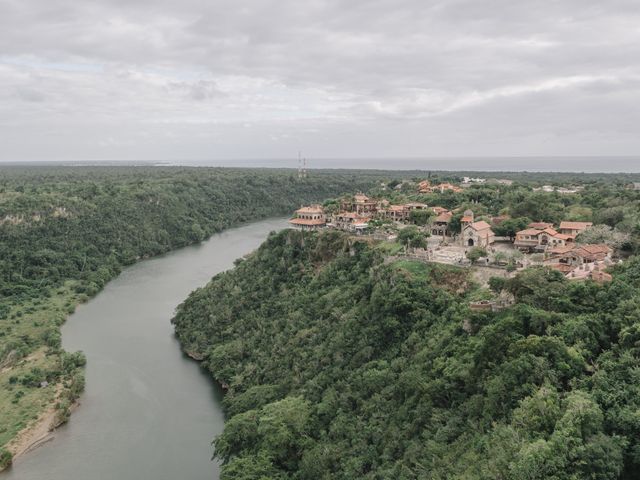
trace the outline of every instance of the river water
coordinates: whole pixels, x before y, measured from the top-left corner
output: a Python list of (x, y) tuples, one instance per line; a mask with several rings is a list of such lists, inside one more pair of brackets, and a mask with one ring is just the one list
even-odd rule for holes
[(181, 249), (160, 257), (140, 262), (126, 269), (92, 300), (78, 308), (63, 327), (63, 347), (69, 351), (83, 350), (87, 356), (86, 389), (80, 400), (82, 405), (73, 413), (69, 422), (56, 431), (54, 439), (18, 460), (12, 469), (0, 476), (0, 480), (208, 480), (218, 478), (218, 465), (212, 460), (211, 440), (222, 430), (224, 420), (220, 404), (221, 392), (196, 363), (183, 355), (170, 323), (175, 308), (194, 289), (205, 284), (213, 275), (233, 266), (233, 260), (255, 249), (272, 230), (286, 227), (285, 219), (271, 219), (228, 230), (199, 245)]

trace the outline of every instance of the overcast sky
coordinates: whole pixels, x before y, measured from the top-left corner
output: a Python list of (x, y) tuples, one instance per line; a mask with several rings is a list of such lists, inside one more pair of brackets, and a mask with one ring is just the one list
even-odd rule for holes
[(0, 0), (0, 160), (168, 160), (238, 158), (294, 158), (299, 150), (312, 157), (362, 157), (488, 155), (637, 155), (640, 151), (640, 5), (637, 0), (516, 1), (512, 0), (91, 0)]

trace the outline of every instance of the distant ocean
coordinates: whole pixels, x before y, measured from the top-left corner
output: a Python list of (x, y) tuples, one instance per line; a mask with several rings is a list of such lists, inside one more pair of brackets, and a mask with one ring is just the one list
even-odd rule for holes
[[(390, 170), (412, 170), (495, 171), (561, 172), (610, 173), (624, 172), (633, 173), (640, 173), (640, 156), (616, 156), (554, 157), (533, 156), (529, 157), (440, 157), (418, 158), (378, 158), (372, 159), (356, 158), (332, 159), (320, 158), (307, 158), (307, 169), (367, 169)], [(277, 168), (298, 168), (298, 158), (290, 159), (258, 159), (160, 162), (157, 164), (172, 165)]]
[[(447, 171), (470, 172), (474, 171), (513, 172), (557, 172), (612, 173), (640, 173), (640, 156), (535, 156), (503, 157), (436, 157), (414, 158), (319, 158), (307, 157), (307, 169), (365, 169), (421, 171)], [(16, 165), (26, 166), (30, 165), (103, 166), (128, 165), (244, 167), (249, 168), (298, 168), (298, 157), (289, 158), (257, 159), (168, 160), (137, 160), (59, 161), (0, 162), (0, 170), (3, 166)]]

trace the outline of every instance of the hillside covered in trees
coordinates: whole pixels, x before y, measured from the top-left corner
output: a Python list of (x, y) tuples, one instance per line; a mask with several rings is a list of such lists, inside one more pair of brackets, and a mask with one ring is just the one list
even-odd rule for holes
[(138, 260), (201, 241), (213, 233), (248, 221), (287, 214), (302, 203), (319, 200), (357, 188), (368, 189), (381, 175), (361, 172), (315, 172), (307, 178), (298, 179), (295, 171), (203, 168), (113, 167), (6, 167), (0, 169), (0, 413), (0, 469), (12, 459), (5, 447), (17, 433), (35, 420), (42, 411), (52, 405), (58, 410), (57, 423), (67, 419), (70, 405), (83, 389), (83, 355), (62, 352), (59, 327), (76, 305), (94, 295), (125, 266)]
[(640, 319), (640, 262), (636, 257), (616, 267), (612, 283), (568, 282), (560, 273), (537, 267), (491, 285), (516, 299), (512, 307), (496, 312), (472, 312), (468, 305), (477, 288), (462, 269), (405, 260), (387, 262), (380, 246), (334, 231), (315, 233), (286, 231), (272, 235), (255, 253), (195, 292), (179, 307), (174, 324), (185, 351), (203, 359), (203, 365), (227, 391), (224, 402), (228, 418), (224, 431), (215, 441), (215, 455), (223, 461), (223, 479), (415, 479), (640, 479)]

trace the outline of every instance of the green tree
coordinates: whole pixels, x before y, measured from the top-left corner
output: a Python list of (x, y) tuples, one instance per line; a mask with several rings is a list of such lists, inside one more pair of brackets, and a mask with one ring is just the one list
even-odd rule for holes
[(397, 238), (398, 242), (406, 247), (413, 248), (426, 248), (427, 244), (427, 240), (428, 234), (420, 231), (417, 227), (413, 226), (408, 226), (399, 231)]
[(411, 211), (409, 215), (409, 221), (414, 224), (419, 226), (423, 226), (429, 224), (430, 220), (434, 215), (434, 211), (430, 209), (426, 209), (418, 210), (417, 209)]
[(466, 256), (471, 262), (475, 262), (481, 258), (487, 256), (487, 252), (485, 248), (481, 247), (474, 247), (467, 251)]

